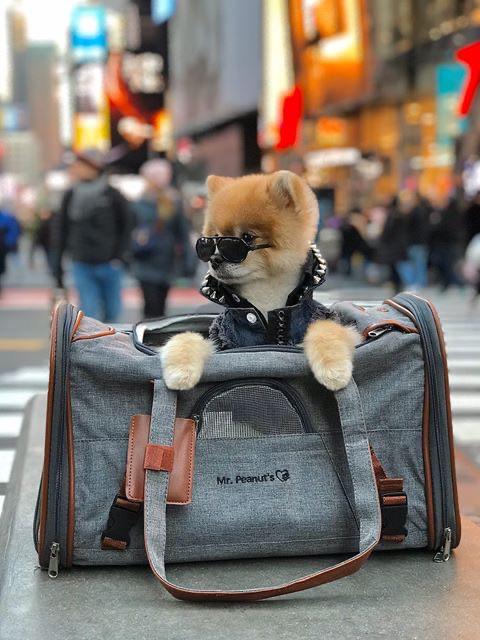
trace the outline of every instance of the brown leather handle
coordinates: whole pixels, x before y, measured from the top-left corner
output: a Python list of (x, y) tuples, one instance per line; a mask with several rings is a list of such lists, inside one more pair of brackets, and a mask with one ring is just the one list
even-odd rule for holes
[(357, 572), (368, 559), (378, 542), (378, 540), (366, 550), (344, 561), (301, 578), (277, 586), (256, 589), (223, 591), (192, 590), (174, 584), (156, 570), (149, 558), (149, 563), (155, 576), (170, 594), (179, 599), (187, 601), (255, 601), (297, 592), (329, 583)]
[[(329, 567), (292, 581), (271, 587), (225, 591), (202, 590), (190, 589), (176, 585), (167, 579), (165, 570), (166, 526), (166, 502), (168, 479), (166, 472), (147, 470), (145, 488), (144, 521), (145, 548), (151, 569), (163, 586), (176, 598), (192, 601), (253, 601), (288, 594), (329, 583), (354, 573), (364, 564), (380, 540), (382, 523), (378, 495), (367, 432), (358, 388), (352, 378), (347, 387), (335, 393), (347, 460), (353, 485), (356, 512), (359, 524), (359, 552), (352, 557)], [(172, 442), (176, 410), (176, 394), (166, 388), (163, 381), (155, 381), (150, 436), (154, 443), (168, 445)]]

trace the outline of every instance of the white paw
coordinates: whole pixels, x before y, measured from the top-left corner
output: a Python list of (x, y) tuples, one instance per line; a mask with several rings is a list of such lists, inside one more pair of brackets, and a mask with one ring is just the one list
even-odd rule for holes
[(337, 391), (347, 386), (351, 378), (353, 367), (351, 359), (349, 357), (344, 359), (339, 359), (334, 365), (326, 366), (320, 362), (310, 363), (311, 365), (312, 371), (317, 381), (331, 391)]
[(163, 372), (163, 377), (166, 385), (169, 389), (176, 390), (188, 390), (192, 388), (200, 381), (206, 361), (213, 352), (213, 346), (211, 342), (205, 339), (199, 334), (191, 332), (187, 332), (173, 337), (166, 343), (162, 349), (161, 357)]
[(193, 364), (189, 366), (183, 366), (180, 368), (174, 365), (165, 364), (163, 368), (163, 375), (166, 386), (172, 390), (188, 390), (193, 388), (200, 380), (203, 368), (202, 366), (196, 367)]

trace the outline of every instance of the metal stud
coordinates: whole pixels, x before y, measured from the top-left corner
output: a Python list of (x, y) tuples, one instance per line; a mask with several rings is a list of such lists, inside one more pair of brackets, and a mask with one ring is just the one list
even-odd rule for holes
[(210, 297), (210, 299), (215, 300), (216, 298), (216, 292), (214, 291), (212, 291)]
[(203, 294), (208, 295), (210, 294), (210, 288), (206, 286), (204, 288), (203, 286), (201, 290)]
[(219, 299), (219, 303), (222, 304), (225, 302), (225, 298), (226, 297), (222, 296)]
[(313, 279), (315, 284), (319, 284), (320, 280), (321, 282), (321, 277), (319, 276), (314, 276), (314, 278)]
[(240, 300), (240, 299), (236, 294), (232, 294), (233, 299), (237, 302), (241, 301)]

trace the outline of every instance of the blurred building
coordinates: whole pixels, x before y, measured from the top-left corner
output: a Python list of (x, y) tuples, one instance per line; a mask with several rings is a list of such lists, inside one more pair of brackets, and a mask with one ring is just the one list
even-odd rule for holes
[[(260, 165), (260, 153), (257, 141), (258, 107), (261, 89), (261, 3), (257, 0), (243, 0), (239, 2), (220, 2), (216, 0), (183, 0), (176, 3), (176, 11), (169, 24), (170, 54), (170, 103), (176, 140), (192, 140), (194, 161), (200, 173), (214, 173), (233, 176), (258, 170)], [(198, 175), (199, 180), (206, 176)]]
[(458, 117), (457, 108), (467, 71), (454, 57), (462, 46), (480, 40), (480, 2), (476, 0), (431, 0), (422, 3), (414, 0), (264, 0), (263, 38), (265, 71), (263, 79), (262, 129), (260, 137), (264, 151), (264, 165), (269, 169), (291, 166), (300, 155), (304, 159), (309, 180), (320, 190), (333, 190), (336, 210), (345, 211), (351, 206), (385, 200), (402, 188), (418, 189), (431, 198), (448, 194), (454, 187), (462, 170), (462, 157), (479, 152), (474, 113), (468, 118)]

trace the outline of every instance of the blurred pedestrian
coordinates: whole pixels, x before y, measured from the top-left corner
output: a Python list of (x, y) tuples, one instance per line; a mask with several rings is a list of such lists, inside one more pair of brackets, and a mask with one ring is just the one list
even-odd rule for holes
[(463, 283), (456, 270), (461, 251), (461, 247), (465, 233), (464, 220), (455, 197), (450, 197), (445, 204), (441, 203), (433, 210), (430, 216), (431, 229), (430, 240), (430, 258), (432, 266), (436, 269), (439, 283), (443, 291), (454, 285), (461, 286)]
[(58, 286), (63, 286), (62, 256), (67, 250), (72, 260), (72, 272), (74, 284), (80, 297), (80, 306), (86, 315), (111, 323), (118, 320), (121, 310), (121, 285), (124, 268), (123, 264), (128, 252), (133, 219), (128, 203), (121, 194), (108, 183), (108, 179), (103, 170), (103, 155), (95, 150), (87, 150), (77, 154), (70, 170), (75, 185), (65, 193), (59, 212), (52, 224), (53, 267)]
[(377, 250), (377, 261), (388, 266), (390, 274), (390, 280), (396, 293), (400, 291), (406, 286), (409, 279), (409, 265), (407, 261), (408, 231), (408, 221), (405, 213), (401, 210), (399, 198), (395, 195), (392, 199), (388, 207), (383, 229), (379, 238)]
[(352, 274), (352, 258), (357, 254), (362, 256), (365, 264), (372, 258), (372, 249), (366, 240), (361, 231), (366, 222), (360, 209), (352, 209), (343, 223), (341, 229), (342, 240), (341, 251), (341, 266), (344, 273), (349, 276)]
[(468, 245), (474, 237), (480, 234), (480, 192), (477, 193), (465, 211), (465, 244)]
[(417, 192), (410, 195), (409, 210), (407, 216), (408, 240), (407, 255), (410, 266), (411, 278), (407, 285), (413, 289), (420, 289), (426, 287), (428, 282), (428, 264), (430, 233), (431, 232), (430, 217), (432, 209), (428, 201), (420, 196)]
[(131, 271), (138, 280), (143, 293), (145, 318), (162, 317), (165, 313), (166, 299), (173, 280), (176, 274), (176, 264), (180, 265), (181, 275), (194, 276), (196, 261), (190, 241), (188, 223), (183, 213), (179, 196), (171, 186), (172, 178), (172, 168), (168, 161), (161, 159), (154, 159), (147, 162), (139, 170), (146, 182), (146, 189), (142, 199), (135, 204), (136, 226), (133, 233)]
[(39, 210), (35, 218), (32, 233), (30, 256), (30, 262), (31, 268), (34, 268), (34, 258), (36, 250), (39, 249), (44, 253), (47, 263), (50, 269), (53, 270), (53, 267), (51, 251), (51, 237), (52, 233), (51, 229), (52, 213), (47, 207), (42, 206)]
[(18, 243), (21, 233), (21, 227), (16, 217), (5, 208), (3, 206), (0, 210), (0, 295), (2, 288), (2, 279), (7, 267), (7, 254), (14, 253), (18, 250)]

